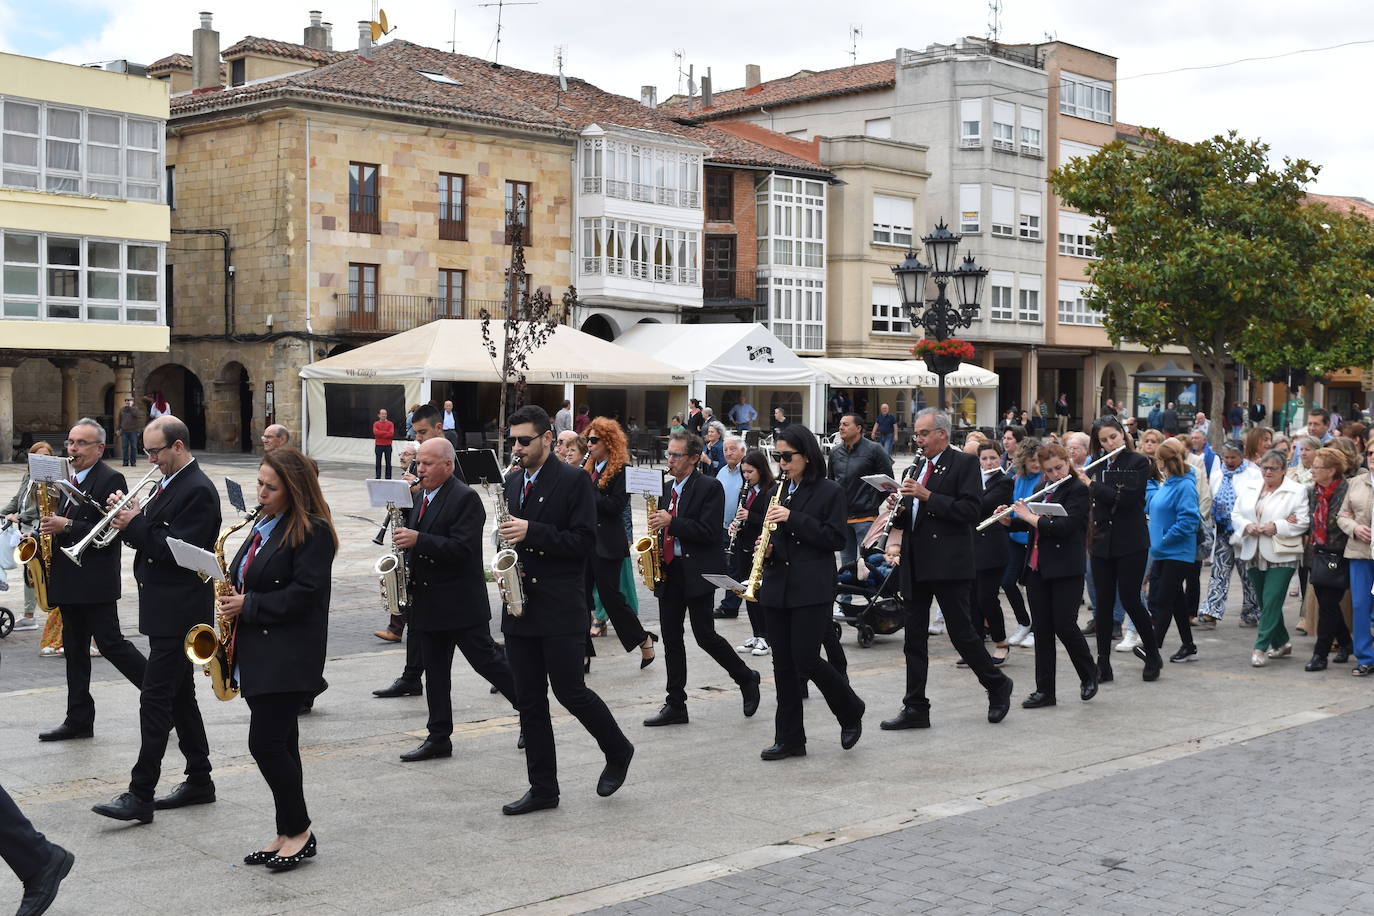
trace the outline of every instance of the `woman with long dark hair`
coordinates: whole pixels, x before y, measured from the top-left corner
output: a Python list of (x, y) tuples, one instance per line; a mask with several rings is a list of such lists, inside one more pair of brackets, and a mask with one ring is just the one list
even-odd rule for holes
[(780, 431), (775, 446), (781, 477), (779, 484), (780, 502), (766, 511), (765, 524), (773, 526), (759, 594), (772, 651), (777, 697), (774, 744), (760, 753), (763, 760), (778, 760), (807, 753), (800, 690), (805, 679), (816, 683), (841, 727), (841, 748), (848, 749), (859, 741), (865, 705), (845, 679), (820, 653), (823, 635), (831, 623), (836, 568), (835, 553), (843, 546), (847, 503), (841, 486), (825, 477), (825, 461), (814, 435), (804, 426), (793, 424)]
[[(746, 577), (753, 564), (755, 543), (762, 531), (769, 496), (775, 481), (767, 456), (762, 450), (755, 449), (748, 452), (741, 461), (741, 471), (744, 478), (745, 496), (731, 524), (731, 535), (734, 540), (734, 548), (741, 558), (737, 565)], [(755, 656), (767, 656), (770, 652), (764, 615), (757, 601), (749, 601), (745, 603), (752, 636), (736, 649), (741, 653), (748, 652)]]
[(257, 495), (261, 508), (253, 530), (229, 566), (235, 593), (218, 599), (218, 616), (236, 622), (232, 659), (241, 694), (250, 709), (249, 749), (273, 795), (276, 811), (276, 837), (243, 859), (245, 863), (285, 871), (316, 855), (316, 844), (305, 802), (297, 723), (298, 711), (320, 690), (325, 658), (332, 565), (338, 545), (328, 504), (323, 499), (314, 462), (294, 448), (286, 446), (264, 453), (258, 474)]
[(622, 564), (630, 552), (622, 515), (630, 498), (626, 490), (624, 469), (630, 462), (626, 438), (619, 424), (614, 420), (600, 416), (591, 420), (584, 434), (589, 453), (583, 466), (592, 479), (595, 488), (597, 520), (595, 549), (586, 564), (585, 589), (588, 608), (592, 606), (592, 591), (594, 586), (626, 653), (638, 647), (641, 652), (641, 670), (654, 661), (656, 636), (645, 631), (636, 615), (631, 612), (620, 587)]

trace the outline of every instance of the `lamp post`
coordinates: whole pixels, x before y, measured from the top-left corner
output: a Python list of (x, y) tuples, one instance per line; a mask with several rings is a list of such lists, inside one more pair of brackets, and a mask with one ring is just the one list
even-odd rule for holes
[[(942, 342), (950, 338), (953, 331), (971, 326), (979, 311), (981, 287), (989, 271), (977, 265), (971, 254), (955, 267), (955, 259), (962, 236), (952, 233), (942, 219), (931, 234), (922, 238), (929, 266), (921, 263), (914, 248), (909, 250), (902, 264), (890, 268), (897, 280), (902, 302), (913, 328), (919, 324), (926, 336)], [(944, 376), (958, 368), (958, 360), (932, 353), (926, 364), (938, 377), (938, 402), (940, 410), (947, 410)], [(926, 301), (927, 279), (935, 281), (936, 293), (934, 300)], [(952, 280), (959, 305), (949, 302), (945, 290)]]

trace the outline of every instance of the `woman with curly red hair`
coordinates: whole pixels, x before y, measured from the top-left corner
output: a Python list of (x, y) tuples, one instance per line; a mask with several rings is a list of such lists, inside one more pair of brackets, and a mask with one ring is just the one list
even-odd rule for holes
[(596, 548), (586, 567), (585, 586), (588, 607), (592, 607), (592, 590), (594, 585), (618, 638), (627, 652), (637, 647), (641, 650), (640, 668), (647, 667), (655, 658), (654, 646), (659, 637), (645, 631), (620, 590), (621, 563), (629, 554), (629, 544), (622, 516), (629, 499), (625, 484), (624, 468), (630, 461), (625, 433), (616, 421), (605, 417), (595, 417), (583, 433), (590, 450), (584, 468), (591, 476), (596, 490)]

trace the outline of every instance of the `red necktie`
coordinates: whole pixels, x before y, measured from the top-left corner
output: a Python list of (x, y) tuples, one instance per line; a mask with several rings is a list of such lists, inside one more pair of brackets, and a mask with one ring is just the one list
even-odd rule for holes
[(245, 559), (240, 577), (241, 590), (246, 582), (246, 578), (249, 570), (261, 543), (262, 537), (260, 529), (255, 531)]
[(599, 484), (599, 479), (601, 475), (601, 468), (594, 468), (592, 472), (592, 477), (594, 485)]
[(523, 488), (521, 502), (521, 509), (526, 501), (532, 488), (533, 480), (529, 478), (526, 478)]
[(754, 500), (757, 495), (758, 491), (751, 488), (751, 489), (746, 498), (745, 505), (746, 510), (751, 508)]
[(429, 502), (429, 498), (422, 498), (422, 500), (416, 523), (418, 524), (422, 520)]
[[(674, 552), (675, 538), (667, 534), (667, 530), (665, 527), (662, 545), (662, 561), (665, 565), (671, 563), (674, 558)], [(674, 487), (670, 501), (670, 505), (668, 510), (671, 516), (675, 517), (678, 500), (678, 490)]]

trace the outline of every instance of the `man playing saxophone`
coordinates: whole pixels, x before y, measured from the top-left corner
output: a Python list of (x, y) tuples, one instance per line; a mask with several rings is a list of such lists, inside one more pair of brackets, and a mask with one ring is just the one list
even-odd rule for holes
[[(144, 453), (163, 475), (145, 507), (133, 500), (110, 523), (135, 550), (134, 573), (139, 589), (139, 630), (149, 638), (149, 654), (140, 695), (141, 746), (128, 791), (91, 810), (116, 820), (151, 822), (155, 811), (215, 801), (205, 727), (195, 698), (193, 666), (183, 650), (184, 636), (196, 624), (213, 622), (213, 587), (192, 571), (176, 565), (166, 540), (173, 537), (209, 551), (221, 525), (220, 495), (188, 449), (189, 431), (183, 422), (169, 414), (153, 420), (143, 432)], [(187, 779), (167, 795), (153, 800), (169, 735), (175, 725), (186, 764)]]
[(53, 536), (52, 573), (48, 585), (49, 600), (62, 608), (65, 641), (69, 648), (65, 655), (68, 692), (67, 712), (63, 723), (38, 735), (41, 741), (57, 741), (92, 737), (96, 708), (90, 691), (91, 657), (86, 649), (92, 638), (105, 658), (137, 688), (142, 686), (147, 659), (121, 633), (116, 607), (121, 591), (121, 547), (117, 538), (103, 548), (92, 543), (79, 558), (79, 566), (64, 549), (80, 543), (105, 517), (100, 509), (114, 493), (124, 491), (128, 485), (123, 475), (102, 462), (106, 431), (96, 420), (85, 418), (73, 425), (66, 442), (73, 482), (88, 499), (67, 496), (54, 506), (54, 514), (39, 519), (40, 534)]
[(480, 498), (472, 488), (454, 476), (455, 454), (452, 444), (444, 437), (434, 437), (419, 445), (416, 475), (420, 488), (406, 525), (393, 530), (393, 545), (407, 552), (410, 600), (409, 617), (412, 639), (418, 639), (424, 675), (428, 685), (428, 736), (420, 746), (399, 756), (404, 762), (452, 756), (451, 667), (455, 646), (474, 669), (514, 705), (515, 689), (510, 668), (488, 629), (491, 614), (483, 567), (483, 529), (487, 515)]

